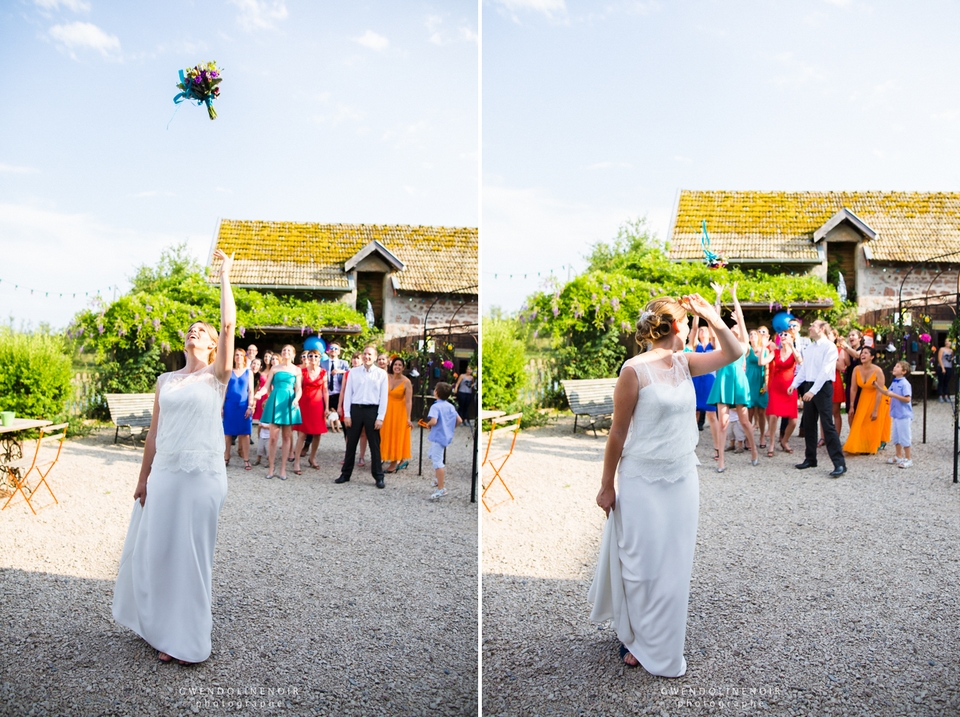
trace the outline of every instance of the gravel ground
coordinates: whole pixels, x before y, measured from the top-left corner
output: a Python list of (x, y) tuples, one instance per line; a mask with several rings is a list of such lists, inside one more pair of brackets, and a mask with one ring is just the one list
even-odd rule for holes
[(213, 655), (203, 664), (187, 667), (159, 663), (152, 648), (132, 632), (114, 623), (111, 614), (112, 595), (142, 453), (137, 447), (112, 445), (113, 430), (67, 443), (51, 480), (60, 502), (32, 515), (22, 500), (0, 514), (0, 566), (2, 627), (0, 631), (0, 715), (181, 715), (235, 713), (318, 715), (470, 715), (478, 712), (477, 505), (469, 503), (472, 432), (460, 428), (448, 453), (448, 496), (439, 503), (430, 502), (432, 467), (425, 454), (424, 476), (417, 477), (416, 451), (411, 467), (386, 479), (386, 490), (376, 490), (368, 469), (357, 469), (350, 484), (334, 485), (343, 448), (340, 436), (324, 436), (317, 459), (324, 468), (282, 481), (264, 481), (265, 469), (245, 472), (236, 456), (228, 469), (229, 492), (220, 520), (213, 574)]
[(714, 473), (709, 433), (700, 434), (701, 510), (686, 637), (687, 674), (675, 680), (620, 666), (614, 630), (590, 623), (586, 595), (595, 567), (604, 517), (596, 503), (605, 438), (571, 433), (573, 420), (522, 433), (505, 477), (516, 498), (483, 512), (483, 715), (852, 715), (960, 715), (960, 546), (960, 487), (952, 483), (952, 416), (947, 405), (929, 405), (928, 444), (921, 444), (921, 415), (916, 411), (914, 468), (902, 469), (885, 464), (893, 446), (875, 456), (849, 457), (848, 474), (835, 481), (825, 475), (833, 467), (822, 448), (819, 468), (799, 472), (792, 465), (802, 459), (801, 439), (792, 439), (793, 455), (762, 456), (759, 468), (749, 465), (749, 454), (729, 455), (726, 474)]

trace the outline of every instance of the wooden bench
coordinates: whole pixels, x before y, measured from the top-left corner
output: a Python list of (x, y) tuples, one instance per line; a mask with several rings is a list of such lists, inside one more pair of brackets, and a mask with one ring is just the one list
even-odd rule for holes
[(104, 394), (109, 410), (112, 422), (116, 425), (115, 444), (118, 440), (120, 427), (125, 427), (131, 429), (130, 438), (134, 438), (132, 428), (137, 427), (143, 429), (149, 428), (152, 420), (152, 414), (154, 403), (154, 393), (144, 393), (140, 394)]
[(600, 419), (612, 417), (613, 411), (613, 394), (617, 378), (604, 379), (561, 380), (571, 410), (575, 416), (574, 433), (576, 430), (579, 417), (584, 416), (590, 421), (590, 425), (583, 430), (592, 429), (597, 438), (597, 423)]

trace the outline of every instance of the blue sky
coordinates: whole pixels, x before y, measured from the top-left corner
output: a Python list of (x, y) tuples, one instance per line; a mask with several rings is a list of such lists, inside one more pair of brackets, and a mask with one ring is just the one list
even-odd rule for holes
[[(63, 327), (86, 302), (83, 291), (125, 289), (137, 266), (156, 262), (163, 248), (185, 240), (194, 256), (205, 262), (219, 218), (355, 223), (478, 226), (478, 8), (476, 2), (452, 0), (397, 2), (311, 2), (307, 0), (156, 1), (132, 3), (101, 0), (10, 0), (0, 4), (0, 67), (7, 80), (0, 125), (0, 320)], [(225, 74), (215, 122), (199, 107), (173, 104), (179, 68), (215, 59)]]
[(954, 2), (899, 3), (852, 0), (718, 0), (664, 1), (483, 0), (483, 118), (482, 297), (484, 311), (495, 305), (514, 312), (552, 269), (565, 280), (567, 267), (582, 268), (591, 243), (613, 238), (623, 220), (646, 215), (650, 227), (664, 239), (679, 189), (960, 191), (960, 5)]

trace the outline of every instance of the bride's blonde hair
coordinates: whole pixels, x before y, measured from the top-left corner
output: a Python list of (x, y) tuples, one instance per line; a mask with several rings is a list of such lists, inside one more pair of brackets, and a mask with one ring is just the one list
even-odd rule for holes
[(214, 363), (217, 353), (217, 347), (219, 336), (217, 329), (210, 324), (204, 321), (194, 321), (188, 328), (188, 334), (191, 327), (198, 325), (202, 325), (210, 337), (214, 342), (214, 347), (211, 349), (207, 358), (207, 364), (210, 365)]
[(665, 296), (651, 300), (645, 307), (637, 322), (635, 339), (644, 351), (648, 350), (655, 341), (666, 337), (673, 331), (673, 321), (683, 322), (687, 320), (687, 312), (675, 298)]

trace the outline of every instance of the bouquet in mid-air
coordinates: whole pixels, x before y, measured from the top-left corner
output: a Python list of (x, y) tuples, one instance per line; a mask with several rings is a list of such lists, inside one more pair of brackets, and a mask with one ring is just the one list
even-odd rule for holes
[(217, 114), (213, 106), (213, 100), (219, 96), (220, 90), (219, 85), (222, 80), (222, 72), (218, 69), (215, 60), (179, 71), (180, 82), (176, 86), (182, 91), (174, 97), (174, 102), (178, 104), (186, 100), (196, 101), (198, 105), (206, 104), (211, 121), (217, 118)]

